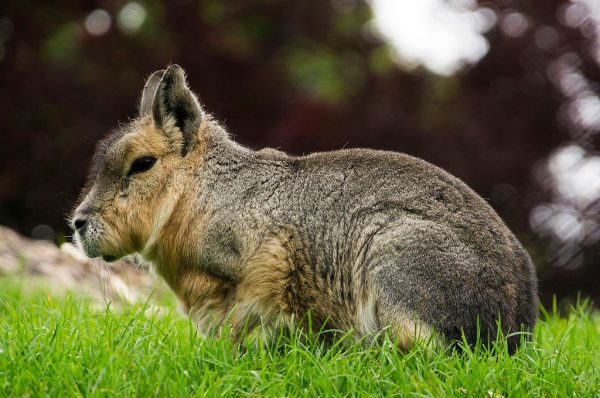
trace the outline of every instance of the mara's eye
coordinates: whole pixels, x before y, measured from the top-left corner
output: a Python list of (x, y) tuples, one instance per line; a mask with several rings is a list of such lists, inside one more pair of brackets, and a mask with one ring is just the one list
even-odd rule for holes
[(147, 171), (154, 165), (157, 159), (153, 157), (149, 156), (146, 156), (135, 159), (131, 165), (130, 169), (127, 175), (129, 176), (135, 174)]

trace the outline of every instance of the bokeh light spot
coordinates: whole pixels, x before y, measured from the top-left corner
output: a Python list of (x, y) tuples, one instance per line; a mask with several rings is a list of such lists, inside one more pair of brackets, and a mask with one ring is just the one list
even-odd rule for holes
[(582, 4), (574, 3), (569, 5), (562, 7), (559, 13), (559, 19), (562, 24), (573, 28), (577, 28), (582, 24), (586, 17), (586, 9)]
[(536, 30), (534, 37), (535, 42), (537, 46), (543, 50), (549, 51), (553, 49), (559, 43), (560, 37), (558, 33), (554, 28), (548, 26), (544, 26)]
[(34, 227), (31, 233), (31, 236), (33, 239), (42, 240), (54, 241), (55, 237), (55, 233), (53, 228), (50, 226), (45, 224), (41, 224)]
[(518, 37), (522, 35), (528, 30), (530, 26), (530, 22), (526, 16), (520, 12), (512, 11), (503, 16), (500, 22), (500, 29), (506, 36), (514, 38)]
[(146, 18), (146, 10), (140, 3), (136, 2), (129, 2), (120, 10), (117, 19), (117, 24), (121, 30), (127, 33), (133, 33), (139, 30), (143, 24)]
[(478, 8), (477, 2), (469, 0), (455, 0), (448, 2), (441, 0), (400, 1), (394, 0), (370, 0), (374, 15), (373, 25), (374, 31), (388, 41), (395, 51), (396, 61), (407, 69), (422, 65), (433, 72), (442, 75), (452, 75), (465, 66), (479, 61), (489, 50), (489, 44), (483, 34), (496, 24), (496, 14), (492, 9), (483, 7)]
[(112, 22), (110, 14), (106, 11), (102, 9), (96, 9), (89, 14), (86, 18), (84, 24), (87, 31), (92, 35), (96, 36), (100, 36), (106, 34), (110, 28)]

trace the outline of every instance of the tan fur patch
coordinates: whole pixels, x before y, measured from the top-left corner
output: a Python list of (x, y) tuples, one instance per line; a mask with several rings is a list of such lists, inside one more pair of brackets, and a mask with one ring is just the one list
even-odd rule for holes
[(291, 236), (269, 237), (248, 260), (244, 266), (243, 275), (235, 292), (236, 307), (232, 319), (232, 325), (235, 330), (245, 326), (251, 328), (252, 324), (244, 325), (248, 322), (255, 323), (271, 324), (282, 314), (290, 315), (289, 303), (285, 300), (284, 295), (289, 283), (289, 276), (294, 268), (294, 264), (290, 255), (289, 245), (291, 240)]
[(228, 297), (232, 286), (228, 283), (200, 272), (191, 272), (180, 277), (181, 282), (175, 292), (179, 298), (183, 307), (184, 311), (188, 313), (196, 323), (201, 332), (207, 334), (217, 332), (232, 306)]
[(426, 342), (432, 337), (432, 331), (430, 327), (422, 322), (421, 322), (406, 314), (396, 314), (395, 319), (387, 324), (389, 325), (389, 330), (391, 337), (397, 341), (398, 347), (404, 350), (409, 350), (417, 341)]
[(355, 329), (359, 336), (364, 336), (378, 331), (379, 327), (376, 312), (376, 295), (368, 289), (360, 296), (362, 296), (361, 300), (357, 303), (356, 308)]
[(513, 299), (517, 296), (516, 285), (513, 283), (509, 283), (505, 285), (505, 288), (508, 296), (512, 299)]

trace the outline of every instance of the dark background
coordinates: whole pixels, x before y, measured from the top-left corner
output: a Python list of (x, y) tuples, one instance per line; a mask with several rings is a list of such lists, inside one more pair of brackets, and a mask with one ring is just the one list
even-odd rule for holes
[[(491, 203), (527, 247), (538, 268), (542, 301), (547, 305), (555, 293), (561, 300), (572, 301), (578, 293), (600, 299), (600, 229), (598, 179), (600, 160), (596, 153), (600, 116), (598, 93), (600, 49), (598, 10), (585, 9), (585, 3), (553, 0), (480, 2), (479, 6), (492, 10), (498, 23), (485, 34), (491, 48), (479, 62), (451, 76), (439, 76), (421, 67), (408, 70), (395, 63), (389, 44), (368, 30), (373, 17), (369, 2), (347, 0), (271, 1), (266, 0), (138, 2), (147, 15), (138, 30), (118, 22), (127, 1), (50, 1), (4, 0), (0, 8), (0, 222), (28, 236), (63, 241), (70, 232), (64, 218), (75, 203), (95, 142), (118, 124), (136, 115), (137, 99), (147, 75), (173, 62), (185, 67), (191, 85), (206, 108), (224, 123), (239, 142), (254, 148), (272, 146), (294, 154), (345, 147), (370, 147), (400, 151), (424, 158), (460, 177)], [(99, 8), (108, 13), (112, 22), (106, 33), (95, 34), (85, 25)], [(520, 34), (514, 34), (515, 15), (527, 23)]]

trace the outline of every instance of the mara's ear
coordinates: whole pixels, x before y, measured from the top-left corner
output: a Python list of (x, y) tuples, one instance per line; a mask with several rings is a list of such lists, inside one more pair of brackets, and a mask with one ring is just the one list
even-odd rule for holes
[[(182, 68), (177, 65), (171, 65), (164, 73), (158, 85), (152, 104), (152, 111), (154, 120), (157, 126), (163, 130), (170, 140), (174, 142), (181, 141), (181, 153), (183, 157), (197, 144), (197, 132), (200, 126), (201, 118), (201, 108), (195, 96), (187, 86), (184, 72)], [(179, 132), (173, 128), (172, 122), (178, 128)]]
[(159, 70), (150, 75), (145, 84), (140, 101), (139, 108), (139, 115), (142, 116), (148, 115), (152, 110), (152, 106), (155, 94), (158, 86), (165, 72), (164, 68), (163, 70)]

